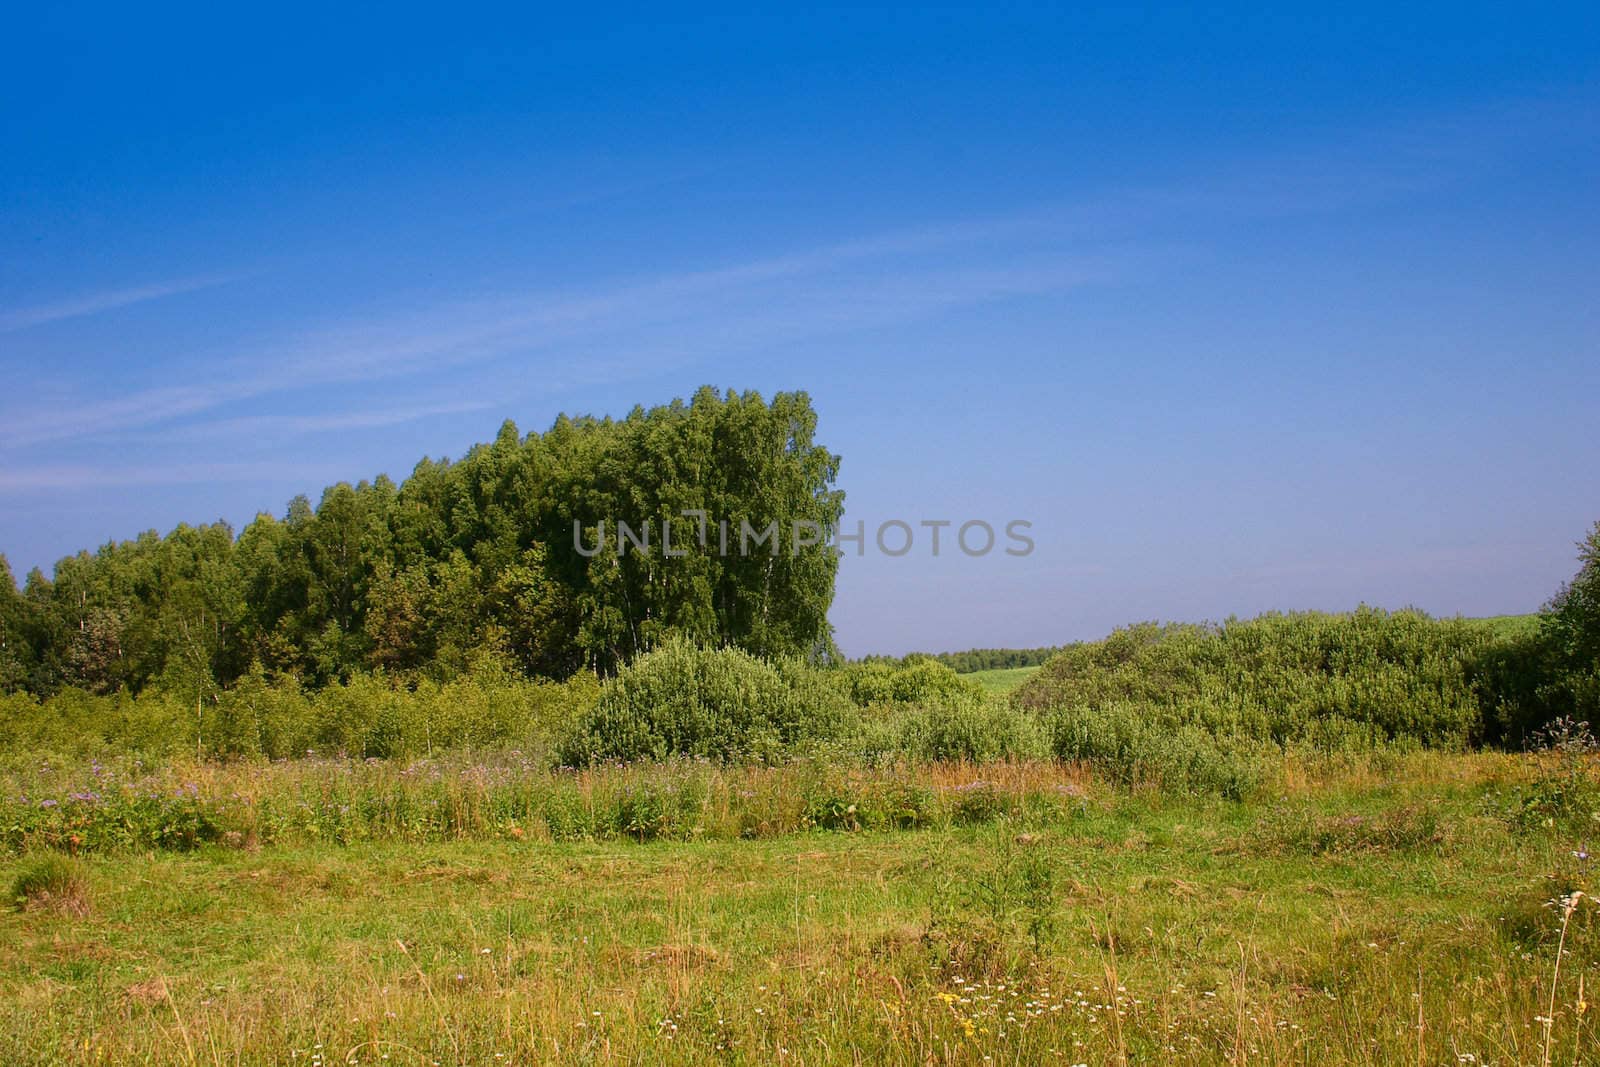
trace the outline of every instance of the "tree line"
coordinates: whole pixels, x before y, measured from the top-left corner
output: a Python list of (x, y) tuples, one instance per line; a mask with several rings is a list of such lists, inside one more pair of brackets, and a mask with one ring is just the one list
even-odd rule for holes
[[(837, 527), (844, 500), (835, 486), (840, 459), (815, 441), (816, 416), (807, 393), (721, 392), (708, 385), (691, 397), (615, 419), (561, 416), (546, 432), (521, 435), (513, 422), (457, 460), (424, 458), (399, 485), (386, 476), (327, 487), (316, 504), (297, 496), (281, 518), (262, 512), (236, 536), (228, 524), (180, 525), (164, 537), (153, 531), (60, 560), (49, 577), (36, 567), (19, 585), (0, 555), (0, 690), (48, 695), (68, 686), (101, 694), (160, 686), (203, 698), (257, 669), (316, 688), (366, 670), (448, 679), (489, 655), (532, 677), (564, 678), (585, 667), (604, 674), (671, 635), (768, 656), (828, 656), (834, 651), (828, 622), (838, 556), (825, 544), (730, 554), (695, 549), (703, 529), (687, 510), (738, 524)], [(672, 524), (672, 543), (690, 548), (681, 558), (609, 547), (594, 554), (598, 523)]]

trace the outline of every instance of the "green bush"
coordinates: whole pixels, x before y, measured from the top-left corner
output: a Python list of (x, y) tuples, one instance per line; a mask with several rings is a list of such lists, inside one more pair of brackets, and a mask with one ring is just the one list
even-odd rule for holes
[(960, 693), (937, 698), (908, 710), (899, 716), (896, 748), (905, 758), (927, 762), (962, 760), (977, 762), (1008, 759), (1048, 758), (1050, 751), (1050, 739), (1038, 720), (996, 699)]
[(579, 766), (601, 761), (657, 760), (676, 755), (701, 757), (721, 761), (782, 762), (804, 743), (840, 738), (858, 717), (841, 691), (801, 664), (786, 663), (781, 668), (736, 649), (705, 649), (675, 640), (635, 660), (605, 685), (594, 708), (579, 719), (557, 750), (563, 765)]
[(860, 706), (891, 704), (917, 704), (940, 700), (981, 696), (984, 692), (979, 684), (958, 674), (948, 666), (933, 659), (919, 656), (900, 662), (876, 660), (849, 664), (842, 668), (841, 674), (852, 700)]
[(16, 757), (43, 752), (82, 759), (129, 753), (154, 760), (185, 752), (193, 754), (197, 746), (197, 716), (195, 704), (155, 691), (135, 697), (126, 692), (103, 696), (66, 688), (44, 701), (20, 693), (0, 696), (0, 752)]
[(1336, 747), (1401, 741), (1457, 749), (1483, 736), (1483, 715), (1472, 668), (1495, 639), (1488, 629), (1462, 620), (1438, 621), (1416, 611), (1387, 612), (1364, 607), (1350, 614), (1275, 614), (1213, 626), (1143, 624), (1119, 630), (1103, 641), (1064, 648), (1013, 695), (1017, 705), (1029, 709), (1130, 707), (1149, 724), (1171, 734), (1189, 726), (1217, 737), (1288, 743), (1308, 742)]
[(21, 694), (0, 696), (0, 750), (15, 760), (43, 752), (79, 760), (129, 755), (155, 763), (175, 757), (291, 759), (311, 754), (360, 758), (408, 759), (452, 748), (513, 747), (547, 754), (599, 697), (599, 682), (584, 671), (561, 683), (530, 680), (488, 658), (444, 685), (424, 679), (414, 685), (382, 673), (360, 674), (307, 694), (292, 677), (267, 678), (258, 668), (247, 672), (234, 687), (207, 696), (199, 702), (152, 688), (136, 697), (124, 692), (103, 696), (67, 689), (43, 701)]
[(1259, 791), (1283, 751), (1274, 743), (1239, 734), (1220, 736), (1193, 724), (1174, 724), (1151, 721), (1139, 706), (1122, 703), (1097, 708), (1079, 707), (1057, 709), (1047, 717), (1054, 755), (1060, 760), (1081, 761), (1112, 780), (1127, 785), (1151, 785), (1167, 789), (1207, 793), (1231, 799), (1243, 799)]

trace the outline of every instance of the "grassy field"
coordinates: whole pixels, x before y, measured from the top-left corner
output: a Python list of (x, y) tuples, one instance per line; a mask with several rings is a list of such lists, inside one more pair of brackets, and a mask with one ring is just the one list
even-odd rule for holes
[(1540, 616), (1536, 614), (1491, 616), (1474, 618), (1468, 621), (1485, 626), (1502, 639), (1523, 637), (1537, 632), (1540, 624)]
[(972, 672), (964, 676), (980, 683), (987, 692), (994, 694), (1004, 694), (1014, 690), (1039, 670), (1038, 666), (997, 669)]
[[(1600, 980), (1600, 924), (1582, 899), (1564, 927), (1560, 897), (1590, 883), (1583, 839), (1597, 816), (1548, 799), (1571, 784), (1573, 770), (1533, 756), (1418, 754), (1284, 772), (1277, 796), (1247, 804), (1112, 789), (1059, 768), (973, 768), (929, 777), (932, 788), (969, 789), (975, 775), (1053, 780), (1063, 803), (1005, 808), (986, 821), (907, 831), (801, 831), (754, 840), (556, 841), (484, 831), (451, 841), (323, 843), (92, 855), (78, 859), (59, 895), (28, 898), (0, 917), (0, 1063), (541, 1063), (545, 1062), (840, 1063), (1543, 1063), (1600, 1063), (1590, 997)], [(0, 860), (3, 884), (39, 871), (38, 854)]]

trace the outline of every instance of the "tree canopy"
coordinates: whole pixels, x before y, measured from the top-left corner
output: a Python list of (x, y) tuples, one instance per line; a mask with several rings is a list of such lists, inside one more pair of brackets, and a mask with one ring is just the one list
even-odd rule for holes
[[(197, 694), (230, 684), (256, 665), (315, 687), (365, 669), (451, 676), (486, 654), (503, 657), (529, 675), (563, 677), (587, 666), (604, 674), (671, 635), (766, 655), (818, 655), (832, 650), (829, 611), (838, 557), (826, 544), (772, 543), (750, 552), (718, 551), (716, 527), (703, 547), (698, 510), (712, 523), (836, 528), (844, 501), (835, 484), (840, 459), (815, 442), (816, 415), (806, 393), (741, 393), (704, 387), (690, 401), (634, 410), (624, 419), (561, 416), (545, 433), (522, 436), (512, 422), (457, 461), (423, 459), (399, 485), (387, 478), (329, 486), (316, 504), (297, 496), (281, 518), (261, 513), (236, 536), (226, 523), (178, 527), (164, 537), (153, 531), (62, 559), (50, 577), (33, 570), (20, 589), (0, 556), (0, 688), (48, 693), (68, 685), (96, 692), (136, 691), (157, 682)], [(617, 522), (658, 532), (648, 552), (616, 537)], [(673, 558), (663, 553), (659, 534), (669, 523)]]

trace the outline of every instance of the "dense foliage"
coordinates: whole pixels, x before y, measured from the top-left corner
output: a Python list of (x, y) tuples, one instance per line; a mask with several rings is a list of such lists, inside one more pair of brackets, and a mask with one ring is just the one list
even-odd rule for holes
[[(811, 442), (815, 419), (804, 394), (723, 395), (708, 389), (682, 402), (615, 420), (559, 420), (548, 433), (520, 438), (511, 426), (457, 463), (424, 461), (402, 486), (385, 481), (331, 487), (315, 510), (299, 498), (282, 521), (261, 515), (236, 540), (225, 526), (183, 527), (61, 561), (52, 580), (33, 572), (20, 592), (0, 557), (0, 752), (8, 762), (43, 755), (105, 760), (122, 753), (151, 761), (320, 757), (409, 760), (452, 750), (498, 748), (545, 767), (679, 758), (778, 763), (809, 755), (863, 767), (901, 762), (1057, 759), (1087, 763), (1116, 779), (1244, 797), (1258, 788), (1277, 753), (1532, 744), (1553, 719), (1580, 723), (1600, 716), (1600, 524), (1580, 547), (1581, 569), (1535, 619), (1435, 620), (1418, 611), (1272, 614), (1215, 625), (1138, 625), (1059, 650), (1007, 700), (956, 671), (1025, 665), (1049, 650), (985, 650), (837, 663), (825, 623), (838, 556), (826, 545), (753, 555), (694, 552), (671, 560), (611, 544), (590, 556), (573, 541), (573, 519), (668, 523), (695, 507), (718, 519), (837, 524), (842, 496), (831, 488), (839, 460)], [(685, 524), (674, 541), (693, 547), (694, 529)]]
[(563, 683), (530, 680), (488, 661), (445, 683), (424, 679), (411, 686), (384, 674), (360, 674), (308, 692), (286, 678), (268, 679), (257, 669), (198, 706), (162, 689), (99, 695), (69, 688), (42, 700), (23, 693), (0, 696), (0, 752), (18, 762), (45, 756), (76, 761), (137, 757), (154, 766), (182, 756), (216, 760), (320, 757), (410, 759), (450, 750), (491, 747), (546, 753), (570, 730), (573, 722), (593, 705), (600, 688), (594, 676), (582, 671)]
[(1472, 666), (1491, 639), (1483, 629), (1463, 620), (1434, 620), (1417, 611), (1386, 612), (1365, 607), (1351, 614), (1274, 614), (1214, 626), (1142, 624), (1118, 630), (1104, 641), (1068, 647), (1014, 694), (1018, 705), (1035, 710), (1131, 708), (1146, 725), (1172, 729), (1192, 725), (1210, 732), (1279, 742), (1305, 738), (1338, 742), (1348, 737), (1459, 747), (1479, 737), (1480, 703), (1471, 678)]
[[(203, 701), (245, 676), (256, 662), (270, 675), (292, 675), (313, 689), (369, 669), (448, 680), (489, 649), (527, 674), (561, 679), (586, 666), (604, 673), (672, 634), (770, 655), (815, 655), (831, 647), (827, 621), (838, 557), (822, 544), (795, 549), (792, 539), (723, 554), (685, 509), (703, 509), (709, 521), (789, 531), (797, 521), (836, 528), (843, 494), (833, 488), (840, 460), (813, 441), (816, 416), (805, 393), (723, 394), (707, 386), (692, 398), (615, 419), (561, 418), (545, 433), (521, 436), (512, 424), (458, 461), (424, 459), (398, 486), (387, 478), (328, 487), (317, 505), (296, 497), (281, 520), (262, 513), (235, 538), (226, 524), (179, 527), (164, 537), (152, 532), (59, 561), (51, 578), (35, 569), (20, 590), (0, 559), (0, 692), (24, 690), (43, 696), (67, 686), (102, 694), (160, 687)], [(657, 531), (649, 552), (623, 546), (614, 524)], [(664, 559), (659, 533), (667, 522), (682, 558)]]
[(779, 763), (810, 754), (852, 766), (951, 760), (1056, 759), (1086, 763), (1115, 779), (1243, 797), (1258, 788), (1276, 758), (1289, 751), (1351, 752), (1422, 747), (1456, 750), (1478, 741), (1527, 742), (1500, 731), (1499, 717), (1511, 703), (1502, 666), (1516, 679), (1532, 668), (1520, 656), (1541, 627), (1494, 628), (1468, 620), (1434, 620), (1418, 613), (1363, 609), (1348, 615), (1273, 615), (1215, 627), (1138, 625), (1066, 650), (1007, 700), (931, 659), (828, 665), (670, 639), (602, 683), (586, 671), (563, 683), (533, 681), (490, 656), (448, 681), (364, 671), (314, 690), (255, 669), (198, 705), (165, 688), (100, 695), (71, 688), (44, 699), (21, 693), (0, 697), (0, 761), (16, 767), (43, 756), (77, 760), (136, 755), (154, 766), (188, 754), (205, 760), (320, 757), (405, 760), (462, 749), (514, 751), (541, 767), (693, 757), (724, 763)]
[[(1600, 522), (1578, 546), (1581, 566), (1575, 578), (1558, 592), (1542, 613), (1539, 640), (1548, 676), (1539, 687), (1534, 709), (1544, 721), (1554, 718), (1569, 718), (1600, 725)], [(1528, 717), (1525, 713), (1520, 725), (1528, 725)]]
[(1064, 648), (1013, 695), (1018, 706), (1055, 716), (1057, 754), (1068, 759), (1115, 750), (1125, 765), (1133, 748), (1202, 751), (1219, 737), (1228, 743), (1305, 741), (1322, 747), (1391, 742), (1451, 747), (1481, 742), (1516, 748), (1533, 745), (1547, 725), (1555, 721), (1600, 722), (1600, 529), (1599, 523), (1580, 547), (1581, 569), (1536, 616), (1481, 620), (1435, 620), (1418, 611), (1385, 612), (1367, 607), (1343, 616), (1318, 613), (1274, 614), (1212, 626), (1142, 624), (1118, 630), (1105, 640)]
[(572, 766), (607, 760), (632, 761), (681, 756), (705, 757), (725, 761), (780, 762), (806, 743), (841, 737), (853, 723), (853, 707), (831, 676), (796, 660), (764, 661), (737, 649), (704, 649), (676, 640), (637, 659), (606, 685), (597, 703), (560, 748), (560, 761)]
[(1473, 668), (1473, 681), (1483, 703), (1485, 741), (1512, 748), (1535, 746), (1549, 724), (1566, 721), (1600, 725), (1600, 526), (1599, 522), (1579, 545), (1580, 570), (1536, 615), (1485, 620), (1481, 624), (1494, 638), (1478, 657)]
[(779, 762), (824, 746), (854, 762), (981, 760), (1048, 756), (1045, 732), (1031, 717), (992, 697), (945, 665), (926, 659), (898, 663), (880, 662), (823, 668), (792, 658), (766, 662), (734, 649), (697, 648), (678, 640), (638, 658), (606, 684), (597, 703), (560, 748), (559, 761), (569, 765), (689, 756), (731, 761)]
[[(1043, 747), (1011, 744), (1023, 716), (938, 662), (822, 668), (793, 656), (764, 660), (735, 649), (695, 646), (682, 639), (671, 639), (625, 666), (604, 684), (585, 671), (561, 683), (530, 680), (490, 656), (446, 682), (364, 672), (311, 691), (288, 677), (269, 678), (258, 668), (198, 705), (162, 688), (101, 695), (70, 688), (43, 699), (24, 693), (0, 695), (0, 766), (26, 764), (40, 757), (79, 761), (134, 756), (154, 766), (186, 755), (209, 760), (317, 757), (403, 760), (454, 750), (514, 750), (543, 765), (692, 756), (724, 760), (783, 760), (827, 742), (854, 759), (876, 761), (925, 756), (1043, 755)], [(973, 739), (974, 724), (998, 728), (994, 739)], [(967, 741), (938, 740), (962, 734)]]
[(982, 689), (970, 680), (961, 678), (950, 667), (929, 658), (910, 657), (904, 660), (881, 660), (852, 663), (842, 668), (843, 681), (854, 701), (860, 705), (925, 703), (943, 699), (982, 695)]

